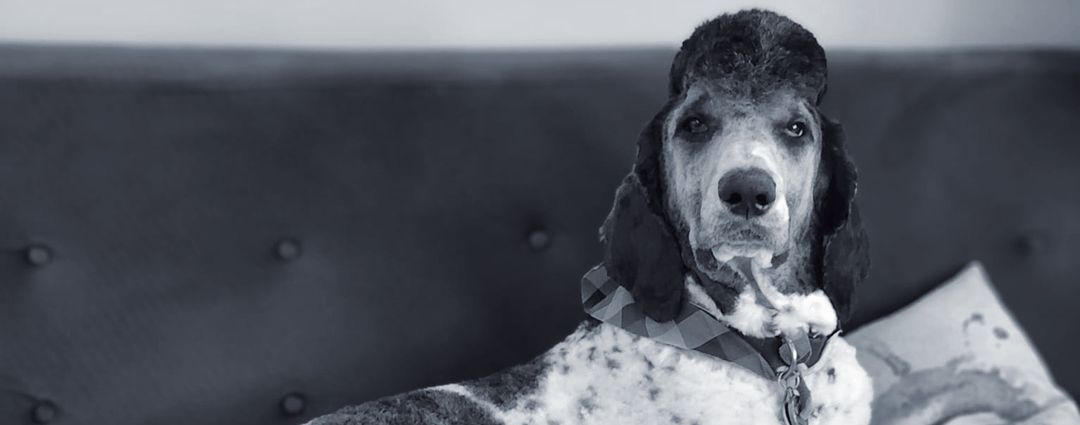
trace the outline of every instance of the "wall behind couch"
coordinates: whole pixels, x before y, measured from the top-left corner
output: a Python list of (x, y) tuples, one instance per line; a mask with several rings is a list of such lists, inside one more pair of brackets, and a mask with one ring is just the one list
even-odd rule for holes
[(678, 0), (674, 1), (620, 0), (458, 0), (409, 0), (387, 1), (357, 0), (155, 0), (0, 0), (0, 42), (36, 42), (338, 48), (490, 48), (633, 46), (648, 45), (675, 46), (702, 20), (725, 11), (754, 6), (767, 7), (789, 15), (812, 30), (827, 48), (842, 47), (880, 49), (940, 48), (982, 46), (1031, 46), (1080, 48), (1080, 26), (1074, 23), (1080, 12), (1080, 0), (921, 0), (887, 1), (838, 0), (828, 1), (786, 0)]

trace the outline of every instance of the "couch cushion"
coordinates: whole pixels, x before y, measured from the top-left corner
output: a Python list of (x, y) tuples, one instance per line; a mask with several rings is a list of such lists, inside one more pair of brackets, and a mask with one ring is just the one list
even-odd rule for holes
[(1071, 397), (1058, 388), (1024, 330), (1001, 302), (981, 263), (973, 262), (951, 279), (900, 311), (866, 325), (845, 338), (858, 349), (858, 359), (874, 380), (875, 400), (873, 406), (874, 423), (953, 423), (1019, 423), (1080, 424), (1080, 413)]

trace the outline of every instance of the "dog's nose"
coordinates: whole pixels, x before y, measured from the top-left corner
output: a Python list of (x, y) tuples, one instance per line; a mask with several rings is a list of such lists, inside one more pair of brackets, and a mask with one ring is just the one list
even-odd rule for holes
[(765, 214), (775, 199), (775, 182), (764, 170), (755, 168), (753, 169), (732, 171), (726, 174), (719, 182), (718, 189), (720, 200), (733, 214), (747, 218), (747, 219)]

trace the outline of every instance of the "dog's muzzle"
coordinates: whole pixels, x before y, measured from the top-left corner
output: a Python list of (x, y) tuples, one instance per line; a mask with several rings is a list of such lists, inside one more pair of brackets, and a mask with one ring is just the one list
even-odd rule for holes
[(776, 198), (776, 184), (766, 171), (759, 168), (731, 170), (721, 178), (718, 184), (718, 194), (723, 206), (734, 215), (748, 219), (764, 215), (772, 205)]

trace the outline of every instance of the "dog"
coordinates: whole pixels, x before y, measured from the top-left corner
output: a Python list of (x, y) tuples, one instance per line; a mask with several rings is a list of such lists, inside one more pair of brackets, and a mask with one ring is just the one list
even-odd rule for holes
[(856, 285), (869, 274), (868, 244), (855, 201), (857, 171), (846, 149), (841, 126), (817, 110), (827, 88), (826, 54), (809, 31), (777, 13), (755, 9), (720, 16), (699, 26), (682, 45), (670, 69), (669, 99), (640, 135), (636, 163), (617, 190), (613, 208), (599, 231), (604, 261), (583, 278), (583, 306), (592, 317), (559, 344), (531, 362), (485, 378), (419, 390), (347, 408), (313, 420), (310, 425), (345, 424), (867, 424), (871, 417), (872, 381), (856, 360), (855, 350), (838, 335), (849, 313)]

